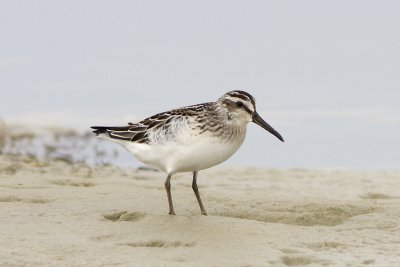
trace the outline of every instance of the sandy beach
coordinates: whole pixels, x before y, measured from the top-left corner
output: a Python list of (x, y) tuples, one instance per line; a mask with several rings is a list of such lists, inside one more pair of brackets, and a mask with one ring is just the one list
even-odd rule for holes
[(191, 188), (191, 175), (187, 173), (177, 174), (172, 181), (172, 192), (177, 216), (167, 215), (168, 206), (163, 184), (164, 173), (148, 170), (123, 169), (111, 166), (90, 167), (83, 164), (73, 164), (60, 160), (41, 161), (35, 158), (2, 155), (0, 159), (0, 266), (243, 266), (398, 266), (400, 262), (400, 193), (400, 171), (362, 171), (310, 170), (296, 169), (282, 170), (247, 167), (219, 167), (200, 172), (198, 181), (204, 204), (209, 216), (202, 216)]
[[(103, 0), (75, 1), (1, 1), (0, 22), (0, 267), (322, 267), (400, 267), (400, 1), (107, 1)], [(214, 168), (199, 171), (197, 182), (207, 216), (202, 215), (192, 187), (192, 173), (176, 173), (171, 178), (173, 204), (176, 215), (170, 215), (164, 182), (167, 175), (142, 164), (152, 164), (173, 174), (177, 170), (195, 170), (217, 164)], [(116, 130), (113, 141), (101, 138), (106, 128)]]

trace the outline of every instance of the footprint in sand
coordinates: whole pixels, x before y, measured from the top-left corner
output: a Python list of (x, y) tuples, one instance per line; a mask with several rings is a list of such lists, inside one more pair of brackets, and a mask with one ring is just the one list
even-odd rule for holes
[(289, 248), (285, 248), (280, 250), (282, 251), (282, 252), (286, 254), (293, 254), (302, 253), (302, 252), (296, 249)]
[(14, 196), (8, 196), (4, 197), (0, 197), (0, 202), (20, 202), (25, 203), (40, 204), (44, 204), (52, 202), (53, 200), (44, 199), (36, 198), (27, 198), (27, 199)]
[(330, 241), (327, 241), (323, 242), (319, 242), (307, 244), (307, 247), (315, 251), (329, 250), (336, 249), (343, 249), (348, 247), (348, 245), (338, 242)]
[(286, 255), (281, 257), (281, 260), (285, 265), (290, 266), (296, 266), (307, 265), (313, 263), (319, 263), (319, 261), (317, 261), (310, 257), (304, 256), (286, 256)]
[(116, 212), (102, 215), (104, 219), (114, 222), (121, 221), (129, 221), (133, 222), (141, 220), (145, 217), (145, 214), (140, 212), (136, 212), (118, 211), (120, 212)]
[(95, 186), (95, 183), (87, 181), (75, 180), (65, 179), (63, 180), (56, 180), (48, 181), (52, 184), (54, 184), (60, 186), (65, 186), (82, 187), (91, 187)]
[(308, 204), (307, 205), (285, 206), (277, 208), (275, 207), (257, 207), (246, 210), (241, 209), (239, 210), (232, 210), (219, 213), (220, 216), (244, 219), (275, 223), (279, 223), (291, 225), (312, 226), (318, 225), (327, 226), (334, 226), (342, 224), (347, 220), (355, 216), (374, 212), (376, 208), (372, 206), (358, 205), (340, 205), (334, 206), (332, 205)]
[(300, 266), (312, 264), (326, 265), (330, 263), (329, 261), (325, 260), (318, 259), (316, 258), (303, 255), (302, 256), (303, 252), (299, 251), (300, 250), (289, 248), (285, 248), (287, 249), (281, 249), (282, 252), (286, 254), (280, 258), (283, 263), (287, 266)]
[(371, 193), (367, 193), (360, 196), (360, 198), (365, 199), (394, 199), (399, 197), (395, 197), (390, 195), (380, 193), (376, 193), (370, 192)]
[(187, 243), (178, 241), (172, 242), (160, 240), (149, 240), (151, 241), (139, 242), (131, 242), (118, 244), (122, 246), (139, 247), (159, 248), (168, 248), (187, 247), (193, 247), (197, 244), (195, 242), (191, 242)]

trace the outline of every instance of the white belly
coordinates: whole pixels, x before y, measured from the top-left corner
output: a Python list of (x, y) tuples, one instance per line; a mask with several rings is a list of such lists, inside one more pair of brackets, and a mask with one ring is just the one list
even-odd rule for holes
[(244, 135), (229, 142), (222, 142), (221, 139), (215, 137), (201, 138), (196, 138), (190, 142), (180, 143), (169, 143), (161, 145), (152, 145), (132, 143), (125, 144), (125, 147), (139, 160), (144, 163), (155, 167), (170, 174), (181, 172), (190, 172), (209, 168), (221, 163), (229, 158), (236, 152), (243, 142), (245, 137)]

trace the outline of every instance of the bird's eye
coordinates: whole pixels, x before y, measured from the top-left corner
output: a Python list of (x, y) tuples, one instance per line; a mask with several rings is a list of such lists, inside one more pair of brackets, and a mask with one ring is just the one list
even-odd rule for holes
[(238, 107), (243, 107), (243, 102), (239, 101), (236, 102), (236, 103)]

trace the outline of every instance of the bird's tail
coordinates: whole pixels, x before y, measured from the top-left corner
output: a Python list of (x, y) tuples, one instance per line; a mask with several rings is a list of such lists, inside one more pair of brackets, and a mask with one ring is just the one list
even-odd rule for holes
[(107, 131), (109, 127), (105, 126), (91, 126), (92, 130), (93, 128), (93, 133), (97, 135), (95, 136), (98, 136), (104, 134), (108, 136), (108, 132)]
[(93, 133), (97, 135), (95, 136), (100, 136), (104, 135), (108, 137), (110, 137), (110, 132), (117, 131), (126, 131), (132, 126), (109, 127), (111, 126), (91, 126), (92, 130), (93, 128)]

